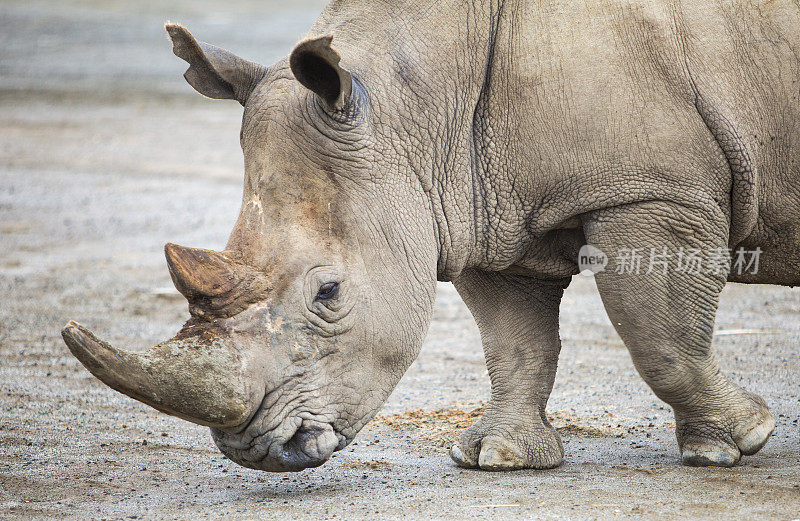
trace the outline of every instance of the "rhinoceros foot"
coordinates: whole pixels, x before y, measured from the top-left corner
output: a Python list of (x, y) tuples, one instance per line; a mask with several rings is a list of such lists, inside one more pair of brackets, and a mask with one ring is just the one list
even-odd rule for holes
[(723, 408), (714, 412), (709, 412), (704, 415), (685, 418), (679, 417), (676, 413), (676, 430), (683, 463), (690, 466), (712, 466), (731, 467), (739, 461), (742, 455), (752, 455), (759, 451), (767, 442), (775, 426), (775, 420), (761, 397), (737, 388), (732, 394), (732, 400)]
[(523, 421), (510, 419), (506, 416), (487, 411), (481, 420), (462, 434), (459, 441), (451, 449), (450, 456), (459, 466), (492, 471), (504, 471), (530, 468), (537, 469), (555, 468), (562, 463), (564, 451), (560, 438), (554, 428), (537, 417)]

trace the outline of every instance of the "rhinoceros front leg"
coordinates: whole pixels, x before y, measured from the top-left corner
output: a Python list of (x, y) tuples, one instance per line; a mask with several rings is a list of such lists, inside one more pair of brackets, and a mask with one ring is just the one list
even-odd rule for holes
[(596, 275), (597, 285), (609, 316), (631, 354), (637, 370), (656, 394), (673, 408), (676, 420), (676, 433), (684, 464), (698, 466), (732, 466), (744, 455), (754, 454), (765, 444), (775, 425), (774, 420), (762, 398), (731, 383), (722, 373), (711, 348), (714, 322), (719, 295), (727, 280), (727, 220), (719, 208), (711, 201), (706, 209), (690, 209), (669, 203), (653, 202), (619, 207), (594, 214), (585, 225), (586, 242), (606, 252), (610, 260), (606, 270)]
[(481, 419), (461, 435), (459, 442), (452, 447), (451, 456), (458, 465), (466, 467), (479, 467), (485, 470), (508, 470), (526, 468), (551, 468), (559, 465), (564, 457), (561, 440), (546, 418), (545, 407), (554, 382), (560, 347), (558, 328), (559, 304), (567, 281), (549, 284), (518, 276), (470, 270), (464, 272), (454, 283), (475, 318), (481, 333), (491, 385), (491, 398)]

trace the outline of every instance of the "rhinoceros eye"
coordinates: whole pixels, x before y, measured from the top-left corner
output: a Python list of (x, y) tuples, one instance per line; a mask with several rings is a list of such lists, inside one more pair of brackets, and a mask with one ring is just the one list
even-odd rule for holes
[(322, 285), (319, 289), (315, 298), (315, 301), (325, 301), (334, 299), (338, 294), (339, 284), (334, 282), (330, 282)]

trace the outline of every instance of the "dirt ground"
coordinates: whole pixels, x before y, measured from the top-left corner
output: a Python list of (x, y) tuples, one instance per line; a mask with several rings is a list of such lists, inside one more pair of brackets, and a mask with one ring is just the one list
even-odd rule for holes
[(172, 56), (161, 26), (166, 19), (187, 23), (200, 38), (269, 64), (288, 51), (309, 26), (321, 6), (321, 1), (178, 1), (163, 9), (162, 2), (5, 0), (0, 5), (0, 518), (7, 519), (507, 519), (800, 519), (800, 289), (730, 285), (724, 292), (717, 324), (716, 350), (732, 380), (764, 396), (778, 420), (776, 431), (765, 449), (731, 469), (688, 469), (679, 464), (671, 413), (643, 384), (605, 314), (591, 279), (576, 277), (562, 305), (562, 359), (549, 410), (566, 446), (565, 463), (555, 470), (490, 473), (458, 469), (447, 456), (447, 448), (477, 417), (488, 395), (488, 382), (476, 325), (451, 285), (440, 284), (435, 318), (422, 351), (378, 417), (362, 431), (355, 442), (322, 467), (295, 474), (271, 474), (240, 468), (219, 454), (206, 429), (163, 415), (101, 385), (69, 354), (58, 332), (67, 319), (77, 319), (113, 343), (140, 350), (174, 334), (187, 316), (185, 303), (172, 289), (161, 251), (167, 241), (199, 247), (222, 248), (238, 211), (242, 162), (238, 145), (239, 106), (234, 102), (213, 102), (196, 95), (180, 78), (185, 66)]

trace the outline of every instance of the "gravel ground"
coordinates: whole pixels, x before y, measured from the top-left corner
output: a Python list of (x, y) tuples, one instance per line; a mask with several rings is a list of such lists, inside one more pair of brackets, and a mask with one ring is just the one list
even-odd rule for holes
[(217, 8), (209, 1), (141, 2), (74, 0), (58, 2), (4, 0), (0, 6), (0, 427), (0, 518), (125, 519), (484, 519), (633, 519), (799, 519), (800, 515), (800, 289), (730, 285), (724, 292), (717, 324), (716, 348), (723, 366), (736, 382), (764, 396), (779, 422), (771, 441), (761, 452), (729, 470), (680, 467), (671, 413), (645, 386), (605, 314), (591, 279), (576, 277), (562, 304), (562, 359), (549, 409), (566, 445), (565, 463), (555, 470), (490, 473), (458, 469), (447, 456), (447, 448), (476, 417), (490, 390), (477, 329), (451, 284), (440, 284), (435, 317), (422, 352), (378, 416), (351, 445), (322, 467), (295, 474), (269, 474), (241, 468), (223, 458), (203, 428), (163, 415), (101, 385), (69, 354), (58, 332), (67, 319), (79, 320), (113, 343), (141, 350), (175, 333), (187, 315), (185, 303), (172, 289), (161, 251), (165, 242), (221, 249), (237, 215), (241, 191), (241, 159), (238, 144), (239, 106), (233, 102), (210, 102), (193, 93), (180, 77), (185, 67), (171, 53), (161, 27), (167, 18), (187, 24), (200, 37), (267, 64), (285, 54), (310, 25), (322, 3), (235, 0)]

